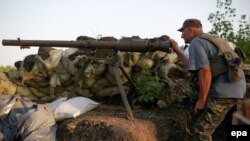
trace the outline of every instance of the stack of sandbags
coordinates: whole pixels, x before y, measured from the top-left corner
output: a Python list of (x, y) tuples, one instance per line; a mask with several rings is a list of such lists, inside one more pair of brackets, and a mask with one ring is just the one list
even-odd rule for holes
[[(33, 100), (42, 101), (51, 100), (61, 96), (71, 97), (78, 96), (96, 96), (100, 97), (107, 96), (112, 96), (121, 92), (118, 88), (113, 69), (118, 67), (113, 65), (123, 66), (122, 67), (129, 76), (135, 73), (140, 73), (140, 68), (147, 67), (151, 69), (162, 79), (168, 79), (168, 72), (179, 67), (174, 64), (177, 62), (177, 58), (176, 54), (170, 54), (160, 51), (140, 53), (141, 52), (118, 52), (118, 55), (113, 57), (99, 59), (92, 55), (87, 51), (75, 49), (58, 50), (54, 49), (49, 49), (42, 57), (40, 52), (36, 55), (32, 55), (33, 59), (28, 59), (28, 63), (25, 63), (25, 58), (21, 66), (18, 70), (19, 74), (12, 73), (10, 76), (18, 86), (17, 88), (17, 92), (24, 96), (28, 97)], [(130, 89), (129, 81), (119, 68), (118, 70), (119, 75), (126, 92), (128, 93)], [(30, 66), (26, 64), (31, 64)]]

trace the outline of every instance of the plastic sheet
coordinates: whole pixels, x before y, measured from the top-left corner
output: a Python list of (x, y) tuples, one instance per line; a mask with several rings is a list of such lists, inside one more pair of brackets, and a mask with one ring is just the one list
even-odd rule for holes
[(48, 104), (37, 104), (27, 99), (25, 99), (18, 95), (14, 96), (1, 96), (0, 99), (0, 140), (9, 141), (23, 140), (24, 141), (35, 141), (33, 140), (42, 141), (48, 140), (51, 141), (55, 141), (56, 139), (56, 127), (55, 120), (53, 114), (52, 107)]

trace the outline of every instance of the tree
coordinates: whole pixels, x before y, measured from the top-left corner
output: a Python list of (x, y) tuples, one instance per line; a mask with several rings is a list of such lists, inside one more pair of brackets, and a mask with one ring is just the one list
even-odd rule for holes
[(15, 67), (13, 66), (8, 66), (10, 65), (6, 66), (0, 65), (0, 71), (4, 72), (8, 72), (13, 69), (15, 69)]
[[(210, 13), (208, 19), (209, 22), (213, 24), (212, 26), (213, 26), (210, 32), (209, 33), (217, 35), (222, 38), (234, 43), (236, 46), (240, 47), (243, 52), (244, 52), (246, 56), (248, 61), (250, 61), (250, 24), (247, 20), (247, 16), (245, 15), (240, 15), (238, 22), (234, 21), (237, 20), (236, 9), (231, 7), (232, 3), (232, 0), (217, 0), (217, 4), (216, 6), (218, 10), (214, 13)], [(234, 28), (236, 23), (239, 23), (235, 26), (238, 28)]]

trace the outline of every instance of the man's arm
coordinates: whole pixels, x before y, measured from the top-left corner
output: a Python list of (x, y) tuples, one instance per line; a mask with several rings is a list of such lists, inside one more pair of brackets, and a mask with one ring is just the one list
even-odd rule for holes
[(188, 68), (189, 61), (188, 57), (184, 53), (179, 47), (177, 43), (177, 42), (172, 39), (171, 38), (170, 42), (173, 50), (177, 55), (180, 59), (182, 63), (185, 67), (186, 68)]
[(198, 73), (199, 84), (200, 88), (199, 93), (199, 98), (196, 103), (194, 110), (196, 113), (199, 109), (200, 110), (204, 109), (206, 102), (208, 94), (211, 84), (212, 79), (212, 75), (210, 67), (206, 67), (201, 69), (200, 69)]

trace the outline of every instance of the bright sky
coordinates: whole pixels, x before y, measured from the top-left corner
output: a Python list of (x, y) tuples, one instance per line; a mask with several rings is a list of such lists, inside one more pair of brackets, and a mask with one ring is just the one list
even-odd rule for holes
[[(17, 39), (19, 36), (21, 39), (44, 40), (74, 40), (80, 35), (90, 36), (95, 38), (99, 35), (106, 36), (112, 36), (119, 39), (123, 36), (131, 37), (132, 36), (139, 36), (142, 38), (149, 38), (158, 37), (162, 35), (167, 35), (176, 40), (181, 45), (185, 44), (181, 38), (181, 33), (175, 30), (181, 27), (184, 20), (188, 18), (197, 18), (201, 20), (205, 32), (208, 32), (212, 26), (207, 20), (209, 14), (216, 12), (216, 0), (69, 0), (0, 0), (0, 40), (5, 39)], [(22, 50), (18, 47), (2, 46), (2, 43), (0, 46), (0, 65), (14, 65), (14, 61), (23, 60), (26, 55), (37, 53), (37, 48), (34, 48)], [(236, 8), (237, 15), (246, 14), (249, 19), (250, 11), (250, 0), (233, 0), (232, 7)]]

